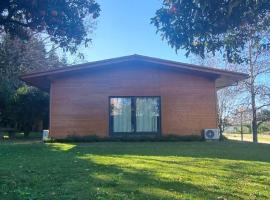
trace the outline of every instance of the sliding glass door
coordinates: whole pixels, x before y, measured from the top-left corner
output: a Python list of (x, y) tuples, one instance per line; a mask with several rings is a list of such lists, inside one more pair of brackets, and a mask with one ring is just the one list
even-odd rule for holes
[(132, 132), (132, 127), (131, 108), (131, 98), (111, 98), (110, 100), (111, 110), (112, 122), (113, 132), (128, 132), (126, 133)]
[(159, 99), (156, 97), (138, 97), (140, 98), (136, 98), (136, 131), (139, 132), (158, 132), (159, 112)]
[(110, 134), (135, 134), (156, 133), (160, 133), (160, 97), (110, 97)]

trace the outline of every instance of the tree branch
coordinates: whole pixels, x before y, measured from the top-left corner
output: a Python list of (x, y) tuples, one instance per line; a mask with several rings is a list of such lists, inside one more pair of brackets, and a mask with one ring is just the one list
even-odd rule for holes
[(256, 108), (256, 110), (262, 109), (263, 107), (270, 106), (270, 103), (266, 104), (264, 104)]
[(54, 47), (50, 50), (47, 52), (45, 53), (48, 54), (54, 51), (59, 48), (60, 48), (60, 45), (57, 45), (59, 46)]
[(257, 123), (258, 128), (261, 124), (265, 122), (270, 121), (270, 118), (266, 118)]

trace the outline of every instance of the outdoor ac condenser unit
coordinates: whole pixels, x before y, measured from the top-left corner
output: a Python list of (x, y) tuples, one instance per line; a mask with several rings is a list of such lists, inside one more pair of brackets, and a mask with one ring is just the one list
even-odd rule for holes
[(42, 138), (44, 142), (45, 141), (49, 139), (49, 130), (43, 130), (42, 134)]
[(204, 138), (207, 140), (219, 140), (220, 138), (220, 136), (219, 129), (204, 129)]

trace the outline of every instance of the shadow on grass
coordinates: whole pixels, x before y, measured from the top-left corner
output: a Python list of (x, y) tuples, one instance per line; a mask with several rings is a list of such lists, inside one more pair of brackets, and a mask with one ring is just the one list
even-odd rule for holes
[(246, 142), (227, 141), (225, 142), (109, 142), (87, 143), (74, 143), (83, 152), (88, 153), (92, 153), (98, 155), (126, 155), (149, 156), (176, 156), (197, 158), (220, 159), (236, 160), (249, 161), (253, 161), (270, 162), (270, 158), (269, 154), (270, 150), (270, 144), (257, 144)]
[[(201, 198), (214, 199), (225, 196), (232, 198), (239, 198), (240, 195), (224, 191), (219, 191), (217, 187), (213, 186), (205, 187), (187, 180), (162, 178), (157, 175), (154, 166), (158, 166), (161, 162), (159, 160), (155, 162), (152, 168), (148, 169), (151, 159), (143, 157), (137, 159), (137, 161), (132, 160), (133, 158), (129, 156), (138, 156), (133, 153), (128, 155), (127, 159), (121, 160), (122, 156), (127, 156), (127, 154), (110, 154), (103, 152), (100, 154), (97, 153), (98, 149), (94, 152), (90, 150), (85, 150), (86, 145), (80, 146), (73, 144), (70, 149), (55, 146), (51, 146), (51, 150), (56, 154), (55, 156), (62, 157), (62, 154), (71, 155), (69, 159), (74, 159), (75, 167), (73, 167), (69, 173), (76, 175), (69, 178), (67, 183), (63, 184), (62, 186), (69, 188), (71, 182), (73, 188), (84, 198), (91, 196), (94, 199), (178, 199), (181, 197), (190, 199)], [(146, 167), (144, 170), (144, 165), (140, 168), (133, 167), (136, 163), (140, 165), (143, 160)], [(113, 162), (119, 158), (122, 163)], [(189, 172), (191, 176), (195, 174), (194, 172)], [(133, 163), (128, 166), (128, 162)], [(177, 170), (182, 170), (179, 166)], [(101, 145), (105, 143), (100, 143), (97, 145)], [(89, 190), (86, 194), (85, 190)], [(123, 149), (124, 152), (127, 149)], [(96, 157), (99, 160), (95, 160)], [(70, 165), (68, 162), (66, 165)]]
[[(219, 197), (224, 197), (234, 199), (238, 199), (244, 197), (265, 198), (269, 197), (263, 192), (256, 193), (256, 189), (252, 192), (242, 191), (241, 186), (238, 184), (240, 180), (250, 181), (259, 185), (270, 188), (269, 182), (268, 178), (262, 179), (263, 176), (269, 176), (269, 172), (265, 173), (263, 170), (258, 172), (253, 168), (260, 170), (265, 168), (260, 168), (255, 163), (240, 163), (235, 160), (244, 161), (243, 156), (246, 160), (253, 161), (260, 161), (269, 162), (269, 158), (264, 154), (264, 157), (254, 157), (247, 148), (247, 144), (239, 143), (187, 143), (183, 142), (161, 143), (105, 143), (77, 144), (67, 151), (71, 152), (93, 169), (90, 174), (91, 180), (96, 183), (95, 187), (103, 188), (99, 191), (110, 190), (108, 198), (114, 196), (116, 199), (121, 198), (128, 198), (135, 195), (137, 199), (172, 199), (180, 197), (194, 199), (200, 197), (208, 199), (215, 199)], [(250, 145), (256, 148), (256, 153), (266, 153), (265, 151), (269, 151), (270, 145)], [(218, 179), (219, 184), (214, 184), (210, 182), (205, 185), (200, 185), (205, 178), (209, 178)], [(214, 160), (218, 158), (234, 160), (233, 162), (220, 163)], [(209, 164), (202, 163), (200, 158), (209, 159)], [(171, 159), (175, 157), (183, 157), (183, 161), (178, 161)], [(168, 178), (157, 175), (162, 172), (166, 175), (171, 176)], [(191, 177), (181, 179), (182, 174), (187, 174)], [(228, 148), (227, 153), (221, 153)], [(218, 145), (224, 145), (223, 149)], [(185, 157), (191, 158), (186, 161)], [(168, 156), (171, 160), (166, 160)], [(214, 168), (219, 168), (216, 172)], [(200, 159), (197, 163), (196, 158)], [(219, 174), (220, 170), (224, 173)]]
[[(269, 179), (264, 180), (262, 174), (251, 170), (245, 164), (234, 161), (262, 161), (261, 166), (269, 165), (270, 160), (269, 156), (270, 145), (249, 144), (234, 142), (209, 143), (199, 142), (144, 142), (140, 143), (132, 142), (99, 142), (101, 143), (78, 144), (41, 144), (25, 145), (9, 144), (0, 146), (1, 161), (0, 166), (0, 195), (2, 199), (216, 199), (222, 196), (232, 199), (237, 199), (246, 197), (263, 198), (268, 199), (265, 191), (257, 194), (253, 191), (242, 191), (237, 186), (240, 177), (245, 178), (245, 172), (253, 172), (252, 176), (258, 176), (262, 178), (252, 180), (255, 184), (270, 187), (266, 183)], [(216, 168), (214, 172), (205, 168), (218, 166), (220, 162), (216, 158), (230, 160)], [(214, 182), (208, 182), (207, 177)], [(258, 172), (264, 168), (257, 168)], [(249, 166), (254, 164), (249, 162)], [(179, 160), (176, 158), (184, 158)]]

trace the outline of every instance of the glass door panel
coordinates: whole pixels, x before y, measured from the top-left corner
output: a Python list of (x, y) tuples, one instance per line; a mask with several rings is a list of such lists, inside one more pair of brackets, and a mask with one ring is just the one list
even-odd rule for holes
[(110, 100), (111, 112), (112, 128), (112, 132), (117, 133), (128, 133), (133, 131), (132, 128), (132, 111), (131, 107), (132, 103), (131, 98), (120, 97), (118, 98), (111, 98)]
[(158, 132), (159, 128), (159, 120), (160, 114), (159, 107), (159, 98), (157, 97), (137, 97), (136, 100), (136, 131), (139, 132)]

